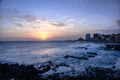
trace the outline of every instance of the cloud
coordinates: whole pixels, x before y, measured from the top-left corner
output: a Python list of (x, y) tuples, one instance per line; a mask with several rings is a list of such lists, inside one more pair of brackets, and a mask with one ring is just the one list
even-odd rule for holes
[(69, 23), (58, 22), (46, 19), (37, 19), (36, 22), (37, 23), (42, 26), (46, 26), (53, 29), (54, 28), (61, 28), (70, 27), (72, 25)]
[(59, 28), (57, 27), (66, 27), (70, 24), (65, 23), (67, 24), (61, 22), (49, 21), (47, 21), (47, 24), (51, 25), (51, 26)]
[(0, 22), (3, 18), (3, 16), (0, 16)]
[(115, 21), (118, 26), (120, 27), (120, 19)]
[(15, 19), (26, 20), (24, 21), (33, 22), (36, 20), (36, 17), (32, 15), (26, 14), (28, 15), (24, 14), (19, 14), (11, 16)]
[(11, 15), (15, 15), (22, 14), (22, 12), (18, 10), (11, 8), (10, 7), (1, 5), (0, 8), (0, 14), (1, 12), (0, 16), (1, 15), (5, 17), (10, 17)]
[[(57, 27), (57, 28), (60, 28), (60, 27), (68, 27), (69, 24), (66, 23), (63, 23), (63, 22), (56, 22), (56, 21), (51, 21), (47, 19), (41, 19), (34, 16), (33, 15), (26, 14), (24, 15), (24, 14), (17, 14), (17, 15), (14, 15), (12, 17), (14, 20), (21, 21), (23, 20), (23, 21), (25, 21), (31, 25), (33, 25), (33, 24), (38, 26), (41, 26), (42, 27), (41, 25), (45, 26), (54, 27), (54, 28)], [(18, 25), (19, 26), (20, 24)], [(30, 23), (31, 23), (31, 24)], [(34, 28), (35, 28), (35, 27)]]
[(24, 25), (20, 23), (18, 23), (14, 21), (10, 22), (18, 26), (19, 27), (23, 27)]
[(1, 19), (4, 17), (0, 16), (0, 20)]
[(27, 30), (29, 29), (30, 30), (37, 30), (41, 28), (38, 26), (33, 26), (24, 24), (19, 22), (14, 21), (10, 22), (12, 23), (18, 27), (23, 28)]
[[(29, 14), (27, 14), (19, 10), (17, 10), (13, 8), (6, 6), (0, 6), (0, 12), (1, 12), (0, 16), (4, 16), (5, 18), (16, 21), (16, 20), (20, 21), (24, 21), (22, 20), (29, 22), (34, 22), (36, 20), (36, 16)], [(3, 15), (3, 14), (4, 14), (5, 15)]]
[(73, 22), (77, 20), (73, 18), (72, 18), (68, 18), (67, 21), (69, 22)]
[[(40, 29), (40, 27), (45, 28), (43, 27), (47, 27), (51, 29), (65, 28), (71, 26), (71, 24), (58, 22), (52, 21), (45, 19), (40, 19), (30, 16), (22, 16), (24, 15), (21, 16), (17, 17), (19, 16), (15, 17), (15, 20), (11, 22), (16, 25), (17, 25), (17, 26), (22, 28), (26, 27), (36, 29)], [(22, 24), (21, 19), (22, 19), (27, 22), (24, 23), (24, 21)], [(16, 20), (16, 18), (17, 18), (17, 19)], [(33, 18), (33, 19), (32, 20), (32, 18)], [(26, 24), (27, 24), (27, 25), (26, 26)]]
[[(21, 26), (25, 24), (20, 22), (25, 22), (31, 26), (33, 26), (34, 30), (36, 28), (32, 25), (36, 25), (40, 27), (45, 26), (57, 28), (66, 27), (67, 27), (71, 24), (60, 22), (58, 22), (51, 20), (43, 18), (42, 19), (37, 17), (33, 15), (23, 13), (20, 11), (16, 10), (12, 10), (10, 11), (9, 9), (10, 15), (11, 16), (9, 16), (12, 21), (13, 19), (13, 22), (12, 23), (16, 25)], [(18, 21), (17, 23), (15, 22)]]
[(80, 24), (85, 22), (87, 20), (83, 19), (78, 22)]
[[(65, 22), (60, 22), (59, 20), (59, 22), (54, 20), (43, 18), (45, 17), (41, 18), (37, 17), (37, 16), (26, 13), (23, 12), (6, 6), (2, 6), (4, 7), (0, 7), (0, 11), (2, 12), (3, 15), (4, 13), (3, 17), (9, 21), (9, 22), (13, 24), (17, 27), (22, 28), (25, 30), (31, 30), (35, 31), (36, 30), (40, 31), (44, 30), (49, 31), (55, 31), (53, 30), (59, 31), (59, 29), (62, 30), (67, 30), (73, 26), (73, 24), (69, 22), (70, 21), (73, 21), (75, 20), (71, 18), (71, 19), (69, 18), (69, 21), (68, 21), (68, 20), (63, 21)], [(66, 28), (68, 29), (65, 29)]]

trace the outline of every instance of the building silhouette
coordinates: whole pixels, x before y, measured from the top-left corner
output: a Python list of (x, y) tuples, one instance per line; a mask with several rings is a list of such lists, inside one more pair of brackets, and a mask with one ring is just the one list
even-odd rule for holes
[(105, 41), (110, 42), (120, 42), (120, 33), (116, 34), (106, 34), (94, 33), (92, 38), (91, 35), (91, 34), (87, 33), (85, 37), (85, 40), (90, 41), (103, 41), (107, 42)]
[(86, 40), (90, 40), (91, 38), (91, 34), (87, 33), (89, 34), (86, 34)]
[(96, 40), (100, 40), (101, 38), (101, 37), (100, 33), (97, 33), (93, 34), (93, 39)]

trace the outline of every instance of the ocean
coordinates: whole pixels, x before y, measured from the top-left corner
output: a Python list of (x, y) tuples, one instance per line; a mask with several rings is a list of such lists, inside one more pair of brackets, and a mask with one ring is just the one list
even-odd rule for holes
[[(116, 65), (116, 69), (120, 69), (120, 51), (114, 50), (105, 50), (105, 43), (94, 43), (90, 42), (74, 41), (38, 41), (18, 41), (14, 42), (15, 41), (11, 42), (0, 42), (0, 62), (3, 63), (15, 63), (27, 65), (33, 65), (36, 67), (43, 63), (48, 63), (46, 62), (50, 61), (54, 64), (57, 64), (64, 63), (70, 66), (75, 70), (81, 72), (85, 68), (89, 66), (93, 66), (94, 67), (98, 66), (101, 67), (108, 68), (114, 65), (115, 67)], [(61, 67), (60, 67), (56, 70), (59, 72), (63, 71), (64, 72), (70, 71), (70, 69), (72, 68), (63, 66)], [(54, 72), (49, 71), (44, 74), (46, 75), (54, 73)]]

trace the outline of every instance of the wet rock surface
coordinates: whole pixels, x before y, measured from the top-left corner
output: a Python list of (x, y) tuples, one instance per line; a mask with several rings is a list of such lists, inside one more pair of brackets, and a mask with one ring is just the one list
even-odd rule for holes
[(7, 64), (0, 64), (0, 80), (8, 80), (12, 78), (14, 78), (16, 80), (26, 80), (24, 79), (31, 80), (36, 79), (40, 76), (37, 75), (41, 72), (32, 66), (34, 65), (25, 66), (25, 65), (11, 64), (10, 65), (6, 63)]
[(92, 52), (87, 52), (86, 54), (80, 57), (78, 56), (69, 55), (65, 55), (64, 58), (72, 58), (82, 60), (88, 60), (89, 58), (97, 56), (99, 54)]
[(85, 57), (78, 57), (69, 55), (65, 55), (64, 58), (73, 58), (81, 60), (87, 60), (89, 58)]
[(75, 49), (83, 49), (87, 50), (89, 48), (85, 47), (78, 47)]
[[(76, 76), (64, 75), (67, 74), (63, 72), (59, 73), (55, 73), (51, 75), (45, 76), (41, 75), (44, 73), (52, 69), (55, 71), (55, 69), (57, 69), (59, 67), (63, 66), (67, 67), (71, 67), (72, 69), (72, 67), (64, 63), (59, 64), (55, 64), (55, 65), (50, 61), (48, 61), (47, 64), (41, 64), (39, 68), (40, 69), (36, 69), (33, 65), (29, 65), (25, 66), (26, 65), (10, 64), (6, 64), (8, 63), (2, 64), (1, 62), (0, 67), (0, 80), (11, 80), (9, 79), (16, 80), (49, 80), (47, 79), (52, 80), (120, 80), (120, 70), (115, 70), (115, 66), (111, 67), (112, 68), (108, 68), (92, 67), (90, 66), (86, 68), (84, 72), (82, 72)], [(73, 73), (75, 74), (74, 70)]]

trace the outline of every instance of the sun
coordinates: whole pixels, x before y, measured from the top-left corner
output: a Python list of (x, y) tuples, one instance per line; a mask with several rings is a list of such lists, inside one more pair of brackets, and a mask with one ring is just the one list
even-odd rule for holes
[(41, 32), (40, 35), (41, 40), (46, 40), (47, 39), (47, 35), (49, 35), (45, 32)]

